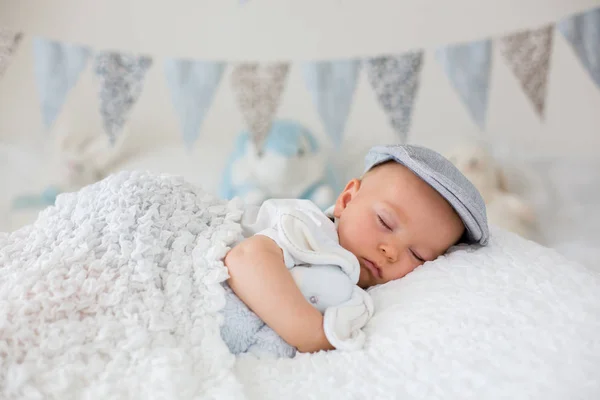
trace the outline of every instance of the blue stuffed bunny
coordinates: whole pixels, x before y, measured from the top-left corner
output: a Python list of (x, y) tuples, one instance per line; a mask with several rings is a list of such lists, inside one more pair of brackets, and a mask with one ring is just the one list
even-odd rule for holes
[(339, 188), (332, 167), (328, 161), (328, 157), (310, 131), (298, 122), (287, 120), (275, 120), (261, 148), (257, 148), (249, 131), (242, 131), (238, 138), (233, 152), (225, 169), (220, 189), (220, 195), (224, 198), (240, 197), (248, 204), (259, 205), (268, 198), (298, 198), (312, 200), (319, 208), (324, 209), (332, 205)]

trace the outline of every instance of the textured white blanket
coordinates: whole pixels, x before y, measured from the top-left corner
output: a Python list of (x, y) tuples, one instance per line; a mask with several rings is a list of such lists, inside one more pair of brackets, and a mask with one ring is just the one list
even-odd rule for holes
[(235, 360), (221, 339), (219, 330), (220, 310), (224, 304), (222, 283), (228, 276), (221, 260), (229, 247), (242, 234), (238, 223), (242, 212), (235, 203), (220, 201), (178, 178), (137, 173), (120, 173), (76, 193), (59, 196), (56, 207), (45, 210), (35, 223), (9, 235), (0, 234), (0, 399), (169, 399), (244, 398), (232, 370)]

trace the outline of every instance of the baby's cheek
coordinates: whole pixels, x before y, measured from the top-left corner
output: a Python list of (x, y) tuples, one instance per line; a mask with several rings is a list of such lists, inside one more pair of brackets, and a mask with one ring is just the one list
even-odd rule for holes
[(348, 235), (353, 242), (358, 243), (364, 243), (368, 237), (368, 233), (369, 229), (362, 224), (354, 224), (350, 229), (349, 235)]
[(372, 234), (369, 233), (369, 228), (363, 223), (354, 222), (341, 226), (339, 232), (340, 245), (357, 256), (367, 257), (365, 253), (370, 246), (374, 239)]
[(402, 278), (411, 272), (419, 266), (418, 264), (414, 264), (409, 262), (402, 262), (404, 263), (400, 263), (395, 267), (390, 275), (390, 280), (394, 280)]

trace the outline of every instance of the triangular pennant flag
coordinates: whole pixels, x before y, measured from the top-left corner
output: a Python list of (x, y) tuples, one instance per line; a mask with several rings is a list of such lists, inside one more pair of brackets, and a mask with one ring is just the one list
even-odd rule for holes
[(13, 57), (22, 37), (22, 34), (13, 32), (4, 28), (0, 28), (0, 76), (1, 78)]
[(569, 41), (578, 57), (581, 61), (598, 87), (600, 87), (600, 7), (587, 12), (575, 15), (560, 21), (557, 25), (558, 29), (565, 37)]
[(545, 103), (550, 58), (552, 47), (552, 39), (553, 27), (550, 25), (534, 30), (529, 30), (508, 35), (500, 39), (499, 43), (501, 51), (526, 94), (532, 102), (538, 114), (543, 115)]
[(105, 130), (111, 142), (115, 142), (117, 136), (121, 131), (125, 123), (126, 117), (141, 93), (143, 86), (143, 79), (152, 62), (151, 58), (144, 56), (136, 56), (129, 54), (122, 54), (111, 52), (102, 52), (95, 57), (95, 69), (100, 81), (99, 95), (100, 99), (100, 113), (102, 117)]
[(50, 128), (54, 122), (66, 100), (68, 93), (75, 85), (87, 62), (89, 51), (83, 47), (37, 38), (33, 44), (35, 63), (34, 68), (40, 99), (43, 122), (46, 128)]
[(271, 123), (279, 105), (280, 98), (284, 88), (289, 68), (289, 64), (278, 63), (261, 66), (258, 64), (241, 64), (236, 66), (232, 73), (232, 84), (234, 89), (237, 93), (238, 101), (242, 114), (253, 136), (254, 143), (258, 146), (262, 146), (264, 140), (270, 129)]
[(390, 119), (391, 124), (400, 137), (401, 142), (405, 142), (410, 125), (412, 110), (418, 87), (423, 55), (422, 51), (415, 51), (396, 56), (386, 56), (366, 59), (366, 68), (369, 81), (375, 92), (382, 107)]
[(166, 60), (165, 65), (166, 80), (171, 90), (173, 104), (179, 116), (184, 140), (187, 146), (191, 147), (199, 135), (200, 127), (211, 104), (213, 96), (219, 84), (225, 65), (224, 63), (186, 60)]
[(306, 83), (312, 95), (315, 106), (325, 127), (326, 132), (336, 145), (341, 145), (344, 129), (351, 105), (360, 68), (360, 62), (356, 60), (341, 60), (339, 61), (327, 61), (307, 62), (304, 67), (304, 75)]
[(452, 84), (467, 107), (472, 117), (481, 129), (484, 129), (488, 100), (489, 78), (490, 74), (491, 58), (491, 40), (484, 40), (465, 44), (453, 45), (438, 49), (436, 52), (436, 56)]

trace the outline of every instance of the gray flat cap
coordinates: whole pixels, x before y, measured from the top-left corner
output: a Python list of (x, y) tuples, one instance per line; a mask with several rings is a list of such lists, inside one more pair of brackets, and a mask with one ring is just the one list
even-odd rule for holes
[(404, 145), (374, 146), (367, 154), (365, 160), (365, 173), (375, 166), (391, 160), (395, 161), (407, 167), (432, 187), (448, 201), (463, 221), (465, 228), (465, 233), (462, 243), (486, 245), (489, 239), (489, 232), (487, 220), (485, 203), (479, 192), (471, 182), (449, 161), (441, 155), (434, 151), (420, 146)]

